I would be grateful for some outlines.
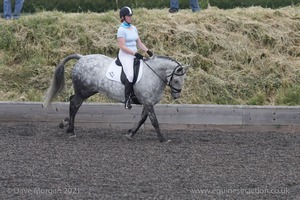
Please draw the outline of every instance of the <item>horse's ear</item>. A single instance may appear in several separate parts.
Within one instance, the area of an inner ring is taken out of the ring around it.
[[[189,65],[184,65],[183,68],[185,70],[186,70],[191,66]]]

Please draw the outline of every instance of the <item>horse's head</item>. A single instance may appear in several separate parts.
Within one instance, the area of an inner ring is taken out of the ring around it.
[[[154,56],[147,60],[152,61],[153,61],[153,65],[156,65],[156,68],[152,68],[146,61],[145,63],[160,79],[163,82],[171,88],[171,94],[174,99],[176,99],[180,97],[180,93],[184,84],[184,80],[188,66],[182,66],[180,63],[173,59],[169,57],[164,56],[160,56],[154,55]]]
[[[180,97],[180,93],[184,84],[184,79],[186,75],[186,71],[187,67],[183,67],[181,64],[176,61],[173,61],[177,63],[177,66],[172,70],[167,70],[168,76],[167,74],[167,78],[168,82],[167,85],[170,86],[171,90],[171,94],[174,99],[176,99]]]
[[[174,99],[176,99],[180,97],[180,93],[184,84],[184,79],[186,75],[186,71],[189,66],[182,66],[180,63],[173,59],[168,57],[162,56],[157,56],[167,61],[163,64],[166,69],[166,83],[171,89],[171,94]]]

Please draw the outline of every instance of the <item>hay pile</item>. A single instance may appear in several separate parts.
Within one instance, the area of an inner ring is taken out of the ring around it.
[[[274,10],[257,7],[222,10],[215,8],[210,8],[198,13],[193,13],[189,10],[182,10],[175,14],[169,14],[167,10],[155,10],[139,9],[135,10],[134,23],[139,29],[140,36],[144,43],[157,54],[170,56],[185,64],[191,65],[182,94],[182,98],[173,103],[204,104],[241,104],[264,105],[300,105],[300,99],[300,7],[288,7]],[[0,100],[12,100],[41,101],[44,92],[48,86],[54,69],[57,63],[68,54],[77,53],[86,54],[99,53],[114,57],[118,50],[116,39],[116,31],[119,24],[118,13],[113,11],[105,13],[81,13],[67,14],[59,12],[43,12],[33,15],[24,16],[18,21],[8,21],[1,20],[0,35]],[[73,90],[69,87],[58,101],[67,101]],[[109,101],[104,97],[98,95],[90,99],[90,101]],[[167,89],[163,103],[172,103]]]
[[[286,97],[289,98],[289,93],[298,92],[298,97],[287,104],[300,104],[299,84],[300,79],[300,33],[299,8],[286,8],[277,10],[265,9],[258,7],[252,7],[246,9],[220,10],[215,8],[206,10],[196,17],[187,13],[182,13],[170,22],[166,26],[162,26],[166,32],[175,32],[170,45],[175,44],[172,51],[171,55],[175,55],[180,60],[185,59],[187,63],[192,63],[192,69],[189,74],[187,86],[184,91],[185,96],[190,96],[181,102],[198,103],[235,104],[253,104],[266,105],[285,104]]]

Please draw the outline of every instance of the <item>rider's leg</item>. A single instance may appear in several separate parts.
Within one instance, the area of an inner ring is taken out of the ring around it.
[[[133,90],[133,84],[127,80],[125,82],[125,109],[131,109],[132,107],[130,101],[130,96]]]
[[[124,73],[126,74],[127,80],[125,83],[125,109],[129,109],[132,107],[130,103],[130,95],[133,89],[132,80],[133,82],[133,65],[135,56],[122,52],[124,51],[119,51],[119,57],[120,61],[122,64]]]

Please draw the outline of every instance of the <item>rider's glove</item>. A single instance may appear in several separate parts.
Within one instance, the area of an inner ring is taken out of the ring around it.
[[[152,57],[153,56],[153,52],[149,50],[147,50],[147,55],[148,53],[149,57]]]
[[[136,55],[134,56],[140,60],[144,59],[143,58],[143,54],[142,56],[141,54],[137,52],[133,55]]]

